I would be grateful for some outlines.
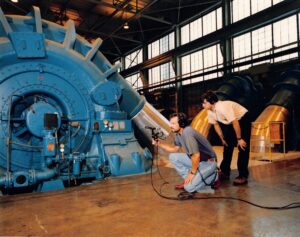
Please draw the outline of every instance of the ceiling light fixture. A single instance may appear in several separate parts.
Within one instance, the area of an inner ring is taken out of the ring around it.
[[[12,2],[17,3],[18,3],[18,0],[11,0]]]
[[[126,15],[126,9],[123,9],[124,16],[125,20],[125,22],[123,26],[123,29],[128,30],[129,28],[129,26]]]
[[[123,26],[124,29],[128,30],[129,28],[128,22],[125,22],[125,24]]]

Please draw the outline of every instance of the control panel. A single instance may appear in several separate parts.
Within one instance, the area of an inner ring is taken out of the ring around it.
[[[131,132],[132,130],[132,125],[131,120],[117,120],[103,119],[105,120],[96,121],[94,124],[94,131],[113,133],[114,132]]]

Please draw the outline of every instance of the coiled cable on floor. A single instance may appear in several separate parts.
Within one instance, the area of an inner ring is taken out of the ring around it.
[[[300,202],[296,202],[288,204],[284,206],[265,206],[254,203],[244,199],[228,196],[229,197],[223,196],[217,196],[203,197],[199,197],[195,195],[197,193],[190,193],[185,191],[181,192],[177,196],[167,196],[162,194],[162,188],[165,184],[169,184],[162,176],[159,169],[158,165],[157,163],[157,168],[160,176],[161,178],[164,182],[160,187],[160,191],[157,190],[154,185],[153,180],[153,171],[154,159],[158,160],[158,148],[156,145],[154,148],[154,155],[152,161],[150,170],[151,178],[151,183],[152,187],[156,194],[162,198],[170,200],[178,201],[193,200],[199,200],[216,199],[231,200],[243,202],[256,207],[264,209],[275,210],[286,210],[291,209],[300,208]]]

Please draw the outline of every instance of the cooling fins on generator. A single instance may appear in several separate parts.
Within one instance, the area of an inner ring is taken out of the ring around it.
[[[164,133],[168,133],[168,122],[152,107],[117,73],[118,65],[111,65],[99,50],[102,40],[97,38],[92,45],[76,33],[73,21],[68,21],[65,27],[41,19],[40,10],[34,6],[31,16],[5,16],[0,7],[0,104],[1,110],[0,119],[0,187],[2,191],[33,190],[44,191],[64,188],[65,184],[72,182],[79,183],[88,179],[102,179],[108,176],[116,176],[129,175],[147,172],[150,168],[151,154],[147,148],[142,149],[134,135],[132,124],[133,120],[143,133],[144,139],[151,140],[150,133],[143,128],[147,126],[161,127]]]

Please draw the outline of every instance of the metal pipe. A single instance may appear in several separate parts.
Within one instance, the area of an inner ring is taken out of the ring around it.
[[[277,122],[288,123],[290,113],[293,108],[299,99],[300,95],[300,70],[289,70],[281,75],[281,81],[273,86],[276,92],[263,111],[252,125],[251,134],[251,151],[258,152],[265,151],[265,148],[271,146],[270,141],[270,133],[271,131],[269,126],[270,122]],[[277,129],[276,133],[278,133],[273,135],[280,138],[284,134],[280,134],[282,129]],[[284,129],[281,133],[285,133]]]
[[[271,130],[270,127],[270,123],[275,122],[281,122],[285,123],[288,121],[289,115],[289,111],[285,108],[281,106],[275,105],[271,105],[267,107],[264,110],[256,120],[252,123],[251,132],[251,152],[265,152],[265,148],[272,145],[269,142],[270,135]]]
[[[196,130],[201,134],[206,137],[208,137],[209,129],[210,131],[211,126],[208,122],[208,111],[205,109],[204,109],[200,111],[193,120],[191,124],[191,128],[192,127]]]
[[[133,117],[133,121],[148,141],[152,141],[150,130],[145,129],[146,126],[157,128],[160,128],[166,138],[171,133],[169,121],[164,117],[151,105],[147,102],[146,102],[140,112]]]
[[[14,96],[19,97],[23,97],[19,95],[12,94],[9,99],[9,103],[8,118],[7,132],[6,137],[6,157],[7,155],[6,170],[7,174],[9,173],[10,169],[10,138],[10,131],[11,115],[11,111],[12,107],[13,99]]]
[[[45,181],[50,179],[54,177],[56,175],[57,171],[56,169],[51,169],[53,170],[47,169],[45,169],[41,171],[31,170],[27,172],[21,171],[20,172],[8,173],[7,172],[5,176],[0,177],[0,187],[1,187],[5,186],[6,188],[9,187],[13,187],[14,185],[14,181],[18,179],[19,176],[25,176],[28,180],[28,186],[31,186],[41,181]]]
[[[43,181],[48,180],[52,178],[56,175],[57,172],[56,169],[45,169],[41,171],[35,171],[36,182],[35,183],[38,181]]]

